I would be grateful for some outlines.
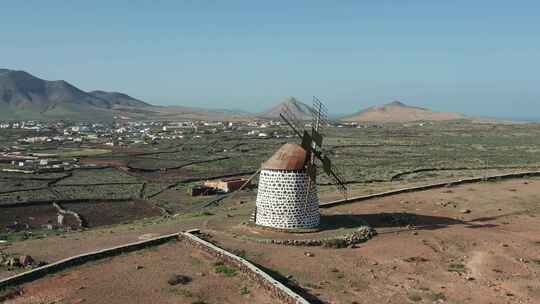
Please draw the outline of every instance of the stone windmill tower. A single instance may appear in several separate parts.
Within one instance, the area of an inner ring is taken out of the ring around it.
[[[321,127],[328,124],[326,120],[326,111],[320,101],[314,96],[314,108],[311,132],[302,129],[299,122],[291,111],[285,108],[280,116],[287,124],[302,140],[302,145],[288,143],[282,146],[272,157],[261,165],[255,215],[255,223],[261,226],[286,230],[305,229],[313,229],[319,226],[320,220],[318,192],[316,180],[317,174],[317,162],[321,163],[324,171],[334,182],[340,191],[346,195],[347,190],[340,176],[332,165],[330,159],[322,153],[322,142],[323,138],[319,131]]]

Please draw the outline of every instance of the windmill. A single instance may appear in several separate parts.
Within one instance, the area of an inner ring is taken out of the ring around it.
[[[305,130],[300,122],[289,108],[285,106],[280,114],[281,118],[301,140],[301,145],[293,144],[285,144],[268,160],[261,167],[255,215],[255,223],[262,226],[283,229],[304,229],[315,228],[319,225],[320,219],[318,204],[317,177],[317,169],[319,165],[342,193],[347,197],[347,189],[340,174],[327,155],[323,151],[323,136],[321,132],[322,128],[328,125],[327,108],[314,96],[311,126],[311,131]]]

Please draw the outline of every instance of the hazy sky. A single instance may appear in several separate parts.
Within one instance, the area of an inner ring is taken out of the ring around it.
[[[150,1],[49,1],[3,1],[0,8],[0,67],[26,70],[44,79],[64,79],[85,90],[99,89],[121,91],[155,104],[174,104],[259,111],[290,95],[311,103],[311,95],[317,95],[335,112],[352,112],[368,106],[396,100],[444,111],[459,111],[471,114],[505,117],[540,117],[540,1],[433,1],[360,1],[236,1],[232,0]]]

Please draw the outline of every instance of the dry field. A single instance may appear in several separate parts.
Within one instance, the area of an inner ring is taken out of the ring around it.
[[[244,250],[248,258],[288,278],[325,303],[452,303],[540,303],[540,297],[540,203],[540,180],[514,180],[497,183],[486,183],[406,194],[323,210],[327,214],[352,214],[369,222],[379,233],[375,238],[354,248],[338,249],[284,247],[272,245],[255,245],[247,241],[241,241],[217,230],[212,232],[216,241],[231,249]],[[314,257],[307,257],[305,252],[310,252]]]
[[[240,203],[240,199],[225,202],[223,206],[212,208],[208,212],[181,216],[176,218],[137,222],[130,225],[120,225],[13,243],[5,251],[31,254],[40,260],[51,261],[82,252],[135,240],[143,234],[162,234],[190,228],[201,228],[212,236],[212,242],[240,254],[267,269],[275,276],[295,286],[315,302],[336,303],[539,303],[540,296],[540,180],[532,178],[474,184],[403,194],[321,210],[325,216],[349,215],[366,221],[380,233],[369,241],[350,248],[336,249],[313,247],[290,247],[258,243],[242,239],[232,233],[234,227],[245,221],[253,203]],[[147,250],[81,266],[29,284],[27,295],[65,293],[73,298],[86,298],[85,303],[100,303],[106,296],[120,299],[138,284],[131,273],[139,273],[134,269],[139,263],[145,267],[141,270],[164,275],[148,284],[156,295],[154,303],[184,302],[183,296],[165,292],[153,284],[161,284],[170,265],[185,275],[193,270],[180,250],[164,245],[155,250]],[[209,285],[216,279],[224,279],[211,292],[240,301],[250,299],[245,297],[236,298],[237,286],[231,289],[227,285],[230,280],[209,274]],[[97,279],[97,274],[104,269],[114,269],[107,284],[127,284],[123,287],[113,288]],[[53,282],[68,276],[63,282],[77,291],[58,291]],[[208,298],[206,303],[224,303],[216,298]],[[264,303],[264,299],[251,299],[251,303]]]
[[[87,264],[20,286],[23,291],[22,296],[6,301],[6,304],[77,303],[101,303],[106,304],[127,303],[273,303],[271,297],[263,290],[258,290],[257,286],[236,269],[218,264],[217,260],[206,253],[192,247],[183,241],[178,241],[152,248]],[[184,276],[176,280],[181,282],[174,282],[175,276]]]

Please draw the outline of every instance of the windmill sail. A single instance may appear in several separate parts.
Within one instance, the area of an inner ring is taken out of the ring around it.
[[[323,136],[321,132],[325,126],[329,125],[328,118],[328,110],[320,100],[314,96],[313,99],[313,107],[311,129],[311,133],[303,129],[300,122],[289,108],[286,105],[280,115],[285,122],[302,141],[301,146],[307,151],[306,164],[306,172],[308,176],[308,188],[312,183],[316,183],[316,177],[317,177],[315,160],[318,159],[322,164],[323,170],[333,182],[339,191],[343,193],[346,198],[348,190],[341,172],[334,166],[329,158],[322,153],[323,140]],[[306,202],[308,198],[306,195]]]
[[[312,125],[314,130],[318,132],[320,132],[322,128],[326,127],[329,123],[328,122],[328,110],[324,105],[317,97],[313,96],[313,108],[316,110],[313,112]]]
[[[301,134],[301,130],[304,130],[300,121],[287,105],[284,105],[280,114],[280,116],[299,137],[303,136]]]

